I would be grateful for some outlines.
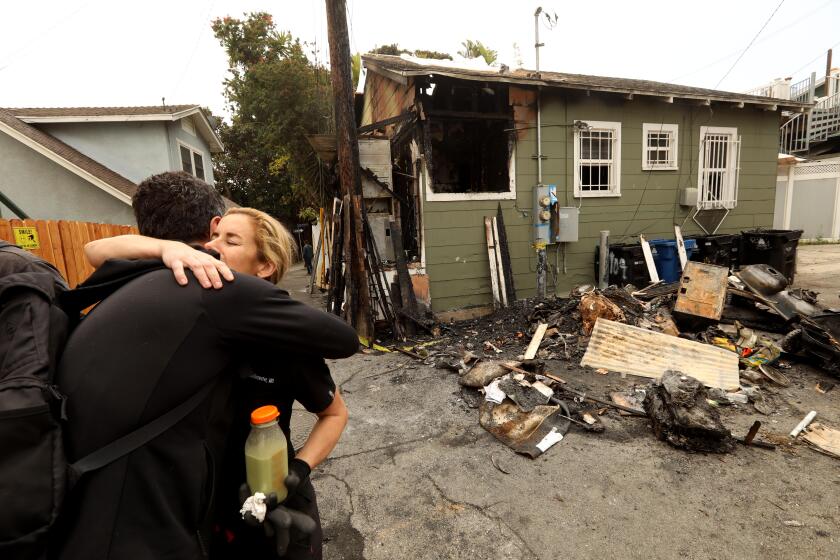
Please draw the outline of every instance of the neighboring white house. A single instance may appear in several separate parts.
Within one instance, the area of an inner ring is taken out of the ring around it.
[[[214,183],[211,154],[223,151],[223,146],[200,105],[176,105],[155,107],[22,108],[0,109],[0,192],[32,218],[78,220],[122,224],[134,224],[130,201],[138,183],[152,174],[175,170],[184,170],[210,183]],[[0,203],[0,218],[16,217],[10,209]]]

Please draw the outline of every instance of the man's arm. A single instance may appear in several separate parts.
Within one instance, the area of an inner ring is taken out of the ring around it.
[[[202,290],[202,296],[210,319],[220,331],[224,340],[247,353],[249,344],[256,350],[283,350],[297,354],[309,354],[329,359],[346,358],[357,352],[359,343],[355,330],[338,317],[292,299],[287,293],[263,279],[245,275],[237,274],[234,282],[225,284],[222,290]]]

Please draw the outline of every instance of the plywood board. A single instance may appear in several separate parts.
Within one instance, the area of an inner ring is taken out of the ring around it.
[[[678,254],[681,267],[681,270],[684,270],[688,261],[684,240],[681,231],[681,227],[675,223],[674,228]]]
[[[524,354],[524,359],[529,360],[534,359],[547,329],[548,325],[545,323],[540,323],[538,326],[532,339]]]
[[[727,390],[739,388],[738,355],[725,349],[603,319],[598,318],[581,365],[657,379],[669,370],[675,370],[694,377],[706,385]]]
[[[499,307],[501,303],[500,291],[498,281],[498,275],[495,251],[495,245],[492,226],[492,222],[490,217],[485,217],[484,220],[490,273],[493,299],[495,307]]]
[[[653,283],[658,283],[660,280],[655,265],[650,246],[644,235],[640,235],[640,245],[641,245],[644,257],[649,274],[650,280]]]

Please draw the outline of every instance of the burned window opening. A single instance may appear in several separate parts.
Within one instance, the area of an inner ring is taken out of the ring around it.
[[[512,143],[509,134],[505,131],[512,126],[511,121],[486,121],[478,119],[463,120],[451,119],[436,119],[429,122],[429,130],[433,164],[431,189],[436,193],[478,193],[483,192],[498,193],[510,191],[509,165]]]
[[[417,205],[417,190],[414,166],[412,160],[410,145],[410,137],[406,137],[406,141],[393,145],[393,186],[396,197],[397,213],[400,223],[404,249],[409,261],[419,260],[420,256],[419,231],[419,209]]]
[[[510,162],[514,140],[507,130],[513,127],[512,109],[509,104],[507,84],[474,82],[434,76],[418,81],[417,93],[428,120],[423,125],[423,141],[431,182],[430,187],[433,193],[504,193],[511,191]]]

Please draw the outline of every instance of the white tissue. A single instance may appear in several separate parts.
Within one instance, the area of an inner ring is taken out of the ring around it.
[[[246,513],[250,513],[260,522],[264,521],[267,509],[265,502],[266,498],[265,494],[258,492],[247,498],[242,507],[240,513],[244,519]]]

